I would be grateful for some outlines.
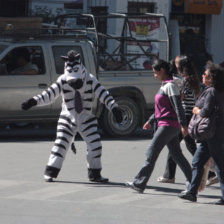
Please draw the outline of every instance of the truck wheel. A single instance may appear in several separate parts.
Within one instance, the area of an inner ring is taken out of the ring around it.
[[[102,122],[103,130],[107,133],[112,136],[118,136],[122,137],[129,136],[135,132],[139,124],[140,118],[140,113],[137,105],[131,98],[127,97],[120,97],[116,98],[116,100],[117,104],[118,102],[119,107],[122,111],[123,115],[123,120],[119,125],[116,121],[112,113],[105,108],[103,112],[102,118]]]

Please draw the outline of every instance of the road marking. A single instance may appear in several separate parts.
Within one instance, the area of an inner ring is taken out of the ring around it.
[[[144,194],[137,194],[139,193],[134,194],[129,191],[130,192],[120,192],[115,194],[111,194],[106,196],[95,198],[96,199],[87,200],[86,203],[93,203],[110,204],[122,204],[131,202],[139,200],[142,200],[146,198],[142,195]]]
[[[40,189],[31,191],[27,191],[23,193],[12,195],[6,198],[11,199],[17,199],[36,200],[47,200],[53,198],[54,198],[68,194],[72,193],[76,193],[82,191],[86,189],[86,186],[76,185],[72,185],[56,184],[52,183],[50,184],[55,184],[51,186],[41,187]]]
[[[0,189],[9,188],[7,187],[21,185],[27,182],[23,181],[19,181],[11,180],[6,180],[0,179]]]

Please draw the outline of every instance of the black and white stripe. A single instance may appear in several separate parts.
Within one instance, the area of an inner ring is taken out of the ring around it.
[[[186,117],[187,115],[192,116],[192,111],[195,105],[196,97],[194,91],[190,88],[186,86],[188,85],[184,85],[183,91],[184,97],[182,100],[182,104]]]
[[[78,131],[87,145],[87,156],[88,168],[93,169],[101,169],[101,158],[102,150],[101,139],[98,130],[98,123],[96,117],[92,114],[94,99],[96,96],[110,111],[117,106],[114,99],[104,87],[99,82],[93,75],[88,73],[84,66],[80,63],[80,70],[84,83],[82,87],[79,91],[82,99],[83,109],[81,113],[77,113],[75,110],[74,103],[75,90],[67,83],[66,74],[61,75],[49,88],[33,98],[37,99],[37,106],[42,106],[53,103],[61,94],[62,98],[62,110],[58,121],[57,130],[57,134],[55,142],[51,152],[49,160],[44,174],[51,177],[57,177],[67,152]]]

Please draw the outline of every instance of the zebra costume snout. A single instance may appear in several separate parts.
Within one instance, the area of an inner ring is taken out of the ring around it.
[[[77,90],[81,88],[82,88],[83,84],[83,80],[79,78],[80,79],[71,79],[67,81],[70,86],[74,89]]]

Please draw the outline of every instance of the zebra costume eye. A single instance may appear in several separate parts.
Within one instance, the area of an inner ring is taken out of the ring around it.
[[[69,73],[71,73],[73,69],[71,68],[73,67],[67,66],[66,69]]]
[[[72,71],[76,72],[80,69],[77,67],[76,67],[72,69],[74,70]]]

